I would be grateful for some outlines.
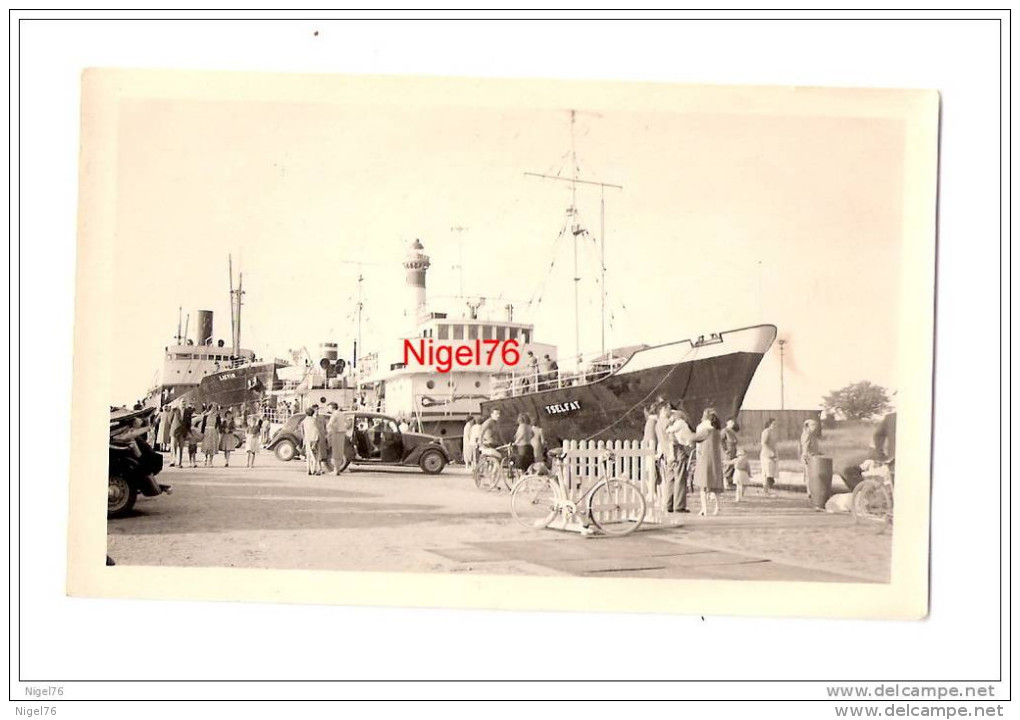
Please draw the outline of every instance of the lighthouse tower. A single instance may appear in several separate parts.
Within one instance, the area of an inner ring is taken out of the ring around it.
[[[430,258],[425,254],[423,245],[418,238],[411,245],[403,265],[406,271],[406,283],[409,290],[410,301],[407,313],[411,325],[416,326],[425,315],[426,305],[426,272],[430,265]]]

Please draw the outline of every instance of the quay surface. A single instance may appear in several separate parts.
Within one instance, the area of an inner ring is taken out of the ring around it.
[[[219,456],[215,468],[166,468],[159,479],[174,485],[174,494],[151,499],[140,498],[131,516],[108,522],[108,553],[121,565],[143,565],[530,575],[854,582],[887,582],[890,568],[891,535],[856,528],[850,515],[831,515],[810,509],[803,494],[785,490],[766,498],[753,486],[741,504],[734,503],[732,492],[723,493],[720,516],[699,518],[696,494],[680,528],[649,524],[627,538],[587,537],[555,530],[533,530],[519,526],[510,516],[508,493],[479,491],[464,467],[450,466],[439,476],[428,476],[415,469],[357,469],[337,475],[308,476],[303,462],[284,463],[263,451],[254,469],[245,468],[243,453],[235,455],[228,469]]]

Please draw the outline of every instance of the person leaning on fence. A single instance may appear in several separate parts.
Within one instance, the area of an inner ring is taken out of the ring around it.
[[[657,465],[657,451],[658,441],[656,432],[657,418],[657,405],[653,403],[642,409],[645,419],[642,442],[642,448],[647,449],[649,454],[645,456],[645,462],[647,466],[645,494],[648,502],[654,504],[656,488],[659,481],[659,475]]]
[[[658,407],[658,411],[656,415],[656,459],[661,479],[659,484],[661,509],[667,512],[673,512],[674,483],[676,479],[676,445],[675,438],[669,434],[668,429],[671,423],[673,409],[670,403],[662,402]]]
[[[761,435],[761,441],[760,458],[762,470],[764,494],[769,495],[775,483],[775,479],[778,474],[778,443],[777,432],[775,428],[776,418],[769,418],[766,423]]]

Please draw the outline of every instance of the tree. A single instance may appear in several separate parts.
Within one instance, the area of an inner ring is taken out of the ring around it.
[[[867,381],[861,381],[846,386],[831,393],[823,398],[823,407],[847,419],[870,419],[878,415],[884,414],[891,410],[888,392],[885,388]]]

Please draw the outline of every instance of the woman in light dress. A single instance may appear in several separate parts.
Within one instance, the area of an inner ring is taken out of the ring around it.
[[[159,423],[159,433],[158,437],[159,449],[164,452],[169,451],[172,433],[171,432],[171,413],[169,407],[164,405],[161,409]]]
[[[246,430],[246,467],[253,468],[256,454],[257,454],[261,443],[261,434],[263,419],[253,414],[248,416]]]
[[[800,458],[802,462],[804,470],[804,482],[808,498],[811,499],[811,495],[809,473],[809,462],[811,456],[821,455],[818,438],[819,436],[820,426],[817,420],[809,419],[804,422],[802,433],[800,439]]]
[[[205,458],[204,466],[209,467],[213,466],[214,456],[218,454],[220,443],[220,430],[221,420],[218,407],[213,405],[203,414],[201,422],[200,429],[202,436],[201,448]]]
[[[473,465],[471,438],[472,431],[476,424],[476,420],[474,416],[470,416],[464,426],[462,444],[462,454],[465,465],[470,469]]]
[[[304,451],[309,475],[321,475],[322,471],[319,457],[320,449],[323,439],[320,434],[319,424],[315,415],[315,409],[309,407],[305,413],[306,417],[301,422],[301,427],[304,443]]]
[[[699,489],[701,504],[699,515],[705,516],[711,504],[711,515],[718,515],[719,511],[718,493],[724,489],[724,468],[722,456],[721,430],[722,424],[714,408],[706,408],[692,439],[697,443],[694,483]]]

